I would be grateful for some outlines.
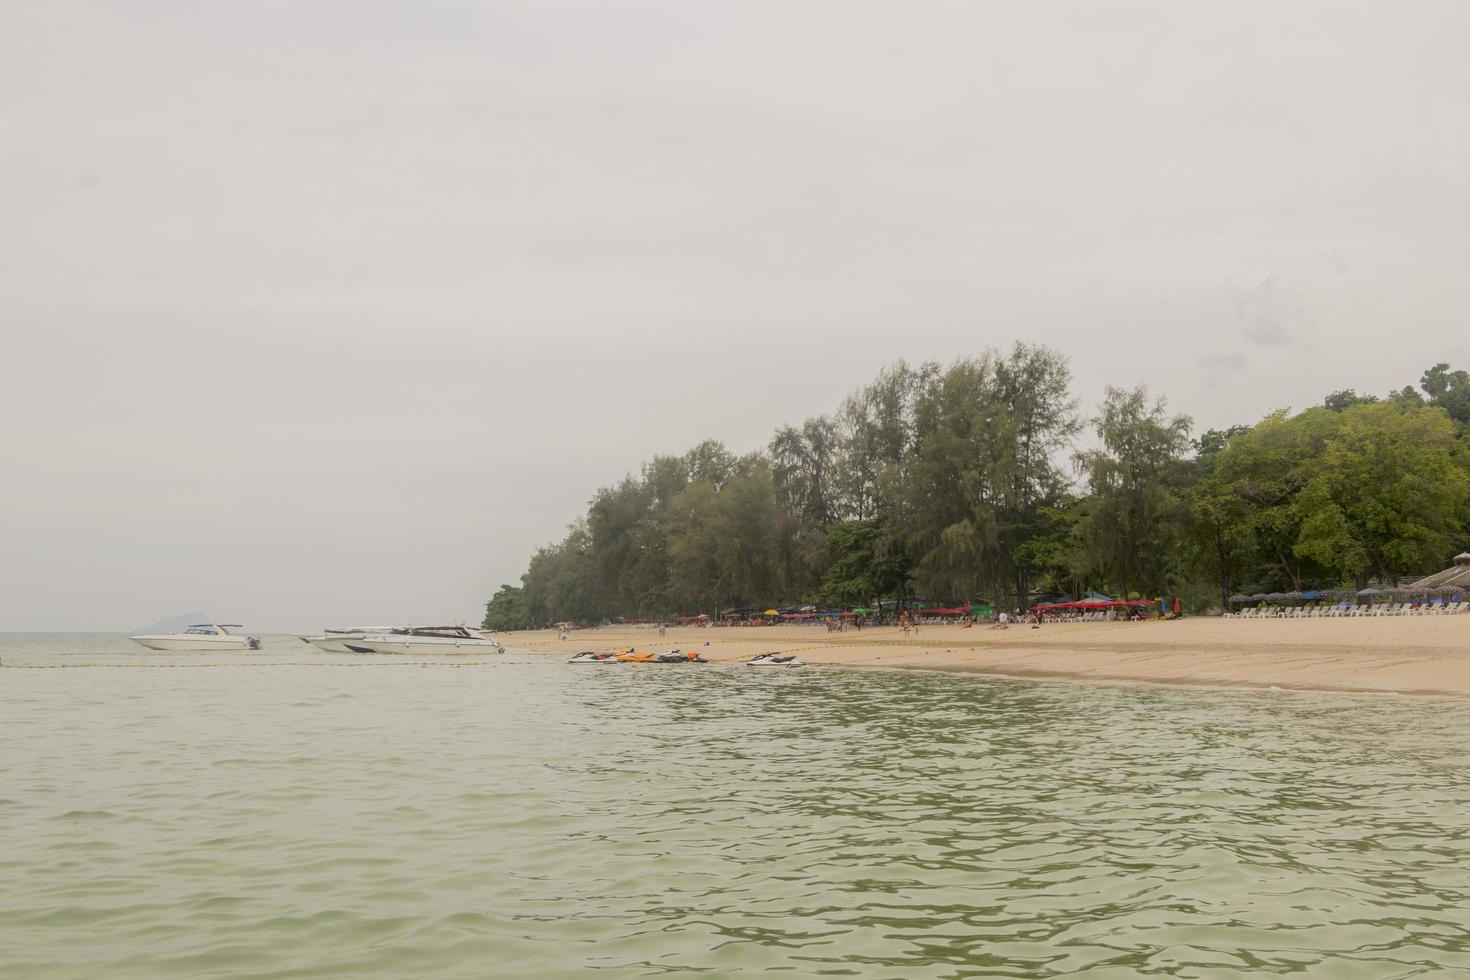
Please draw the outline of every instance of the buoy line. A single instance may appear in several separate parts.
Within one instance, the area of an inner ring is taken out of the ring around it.
[[[293,662],[277,661],[260,663],[242,662],[220,663],[102,663],[22,664],[0,663],[0,669],[147,669],[192,668],[269,667],[344,667],[348,668],[377,667],[446,667],[453,668],[535,666],[531,664],[512,664],[480,661],[455,663],[446,662],[402,661],[352,663],[317,662]]]

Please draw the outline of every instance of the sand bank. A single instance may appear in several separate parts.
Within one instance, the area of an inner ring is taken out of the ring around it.
[[[963,672],[1011,677],[1091,682],[1451,694],[1470,694],[1470,615],[1359,620],[1268,620],[1259,622],[1205,618],[1166,622],[1053,624],[1037,629],[1017,625],[1003,632],[985,627],[926,626],[906,637],[897,627],[828,634],[823,627],[792,625],[752,628],[670,628],[662,639],[653,628],[606,628],[576,631],[564,642],[551,630],[505,634],[507,645],[540,653],[567,655],[579,650],[699,648],[713,662],[737,662],[768,651],[795,653],[812,665]]]

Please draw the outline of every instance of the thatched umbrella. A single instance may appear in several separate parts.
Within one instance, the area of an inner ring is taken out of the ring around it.
[[[1243,594],[1234,594],[1229,597],[1227,601],[1231,604],[1238,605],[1246,603],[1250,601],[1250,597]]]

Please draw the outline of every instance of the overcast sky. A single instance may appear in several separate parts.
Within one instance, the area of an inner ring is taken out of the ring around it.
[[[1385,392],[1441,359],[1469,368],[1470,206],[1470,3],[1446,2],[799,2],[77,2],[7,4],[0,34],[0,629],[127,629],[194,609],[263,631],[373,622],[478,621],[485,597],[583,510],[590,494],[650,457],[714,436],[740,452],[762,446],[775,426],[825,412],[895,357],[949,359],[1024,338],[1071,353],[1078,397],[1093,405],[1106,385],[1148,384],[1205,427],[1252,421],[1276,406],[1307,406],[1338,387]]]

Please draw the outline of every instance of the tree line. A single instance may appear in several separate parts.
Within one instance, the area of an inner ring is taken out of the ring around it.
[[[1228,594],[1355,586],[1438,569],[1470,539],[1470,374],[1438,363],[1419,382],[1380,397],[1339,390],[1302,412],[1276,411],[1255,423],[1192,435],[1193,422],[1144,389],[1110,389],[1092,415],[1080,414],[1066,357],[1045,347],[1018,343],[1008,352],[990,351],[949,364],[897,362],[845,399],[834,413],[779,428],[764,449],[741,455],[709,440],[680,455],[656,456],[618,484],[598,491],[563,539],[534,553],[519,586],[503,585],[487,604],[485,626],[510,630],[561,621],[585,622],[807,603],[846,608],[885,598],[947,605],[983,597],[1001,608],[1024,608],[1031,596],[1098,591],[1119,597],[1177,595],[1195,607],[1222,602]]]

